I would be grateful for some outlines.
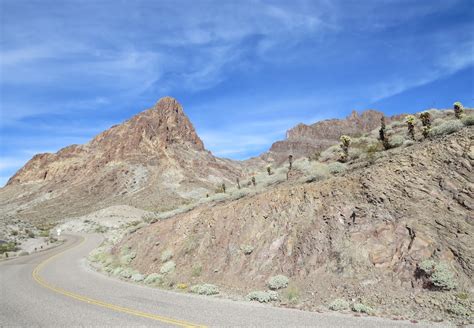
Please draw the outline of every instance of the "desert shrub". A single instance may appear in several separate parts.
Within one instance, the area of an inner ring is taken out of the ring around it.
[[[337,162],[332,162],[334,163],[329,163],[327,167],[328,167],[329,172],[332,174],[336,174],[344,172],[347,168],[346,164]]]
[[[268,281],[268,285],[270,289],[275,290],[281,289],[287,287],[289,282],[289,278],[283,275],[272,276]]]
[[[25,232],[29,238],[35,238],[35,236],[34,232],[28,229],[25,229]]]
[[[163,275],[157,273],[153,273],[149,275],[144,279],[144,283],[147,284],[151,284],[162,283],[163,281]]]
[[[130,279],[136,272],[135,270],[128,268],[123,268],[120,272],[120,277],[127,279]]]
[[[122,255],[120,258],[120,261],[121,263],[126,265],[131,263],[132,261],[136,256],[136,252],[130,252],[130,253]]]
[[[414,141],[412,140],[405,140],[403,143],[403,147],[408,147],[413,145],[414,143]]]
[[[474,115],[466,115],[468,116],[464,116],[461,120],[461,121],[464,125],[465,126],[470,126],[474,125]]]
[[[420,263],[418,267],[422,274],[427,280],[427,287],[444,290],[450,290],[456,288],[456,284],[453,272],[449,268],[447,264],[443,262],[439,263],[432,260],[425,260]]]
[[[454,315],[464,317],[470,317],[472,316],[472,312],[464,306],[461,304],[457,303],[455,304],[450,306],[446,311]]]
[[[108,231],[108,228],[104,226],[98,225],[100,226],[97,226],[94,230],[95,233],[104,233]]]
[[[164,263],[161,268],[160,271],[161,274],[168,274],[174,271],[176,267],[176,265],[174,261],[169,261],[165,263]]]
[[[403,136],[399,135],[394,135],[390,140],[390,144],[391,148],[395,148],[400,146],[403,145],[404,141],[406,140]]]
[[[0,254],[2,254],[8,252],[13,252],[17,250],[17,247],[15,243],[13,242],[8,242],[10,243],[5,243],[0,245]]]
[[[464,126],[462,122],[458,120],[451,120],[443,123],[438,126],[437,126],[432,129],[432,133],[433,135],[438,136],[450,134],[455,132],[459,130]]]
[[[349,304],[346,300],[342,299],[334,299],[329,305],[329,309],[335,311],[347,310],[349,308]]]
[[[193,294],[194,293],[202,295],[214,295],[219,293],[219,291],[218,287],[212,284],[199,284],[191,287],[190,290]]]
[[[50,234],[50,230],[40,230],[39,235],[41,237],[48,237]]]
[[[360,158],[361,154],[362,154],[362,150],[358,148],[353,148],[349,149],[349,157],[352,159],[356,159]]]
[[[286,298],[289,302],[294,304],[297,303],[300,296],[300,292],[298,288],[296,286],[290,285],[285,292],[285,296]]]
[[[29,252],[25,251],[21,251],[18,255],[20,256],[24,256],[29,255]]]
[[[122,271],[123,271],[123,268],[121,267],[116,267],[112,272],[113,275],[116,276],[120,276]]]
[[[240,248],[245,255],[249,255],[253,252],[254,248],[253,246],[249,245],[242,245]]]
[[[334,145],[329,147],[320,153],[320,160],[324,162],[327,161],[336,159],[339,153],[339,147],[338,145]]]
[[[145,278],[145,276],[139,273],[136,273],[131,276],[131,280],[135,282],[140,282],[144,280]]]
[[[354,303],[352,307],[352,311],[360,313],[372,314],[374,311],[375,310],[371,307],[367,305],[360,303]]]
[[[11,231],[11,236],[17,236],[18,235],[18,231],[14,230]]]
[[[162,252],[161,256],[161,260],[163,263],[169,261],[173,256],[173,252],[170,250],[166,250]]]
[[[199,264],[195,264],[194,266],[193,264],[192,271],[192,276],[195,277],[199,277],[201,275],[202,271],[202,266]]]
[[[247,295],[247,299],[253,301],[257,301],[261,303],[267,303],[271,301],[275,301],[279,299],[279,296],[277,292],[273,291],[253,291]]]
[[[176,286],[177,288],[183,290],[188,288],[188,285],[184,283],[178,283]]]

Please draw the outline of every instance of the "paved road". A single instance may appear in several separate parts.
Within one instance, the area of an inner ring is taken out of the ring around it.
[[[239,302],[208,297],[171,292],[133,284],[109,278],[91,270],[85,264],[85,256],[100,243],[102,237],[95,235],[81,236],[67,235],[65,244],[55,249],[0,263],[1,294],[0,303],[0,326],[40,326],[44,327],[63,326],[132,326],[187,327],[200,326],[279,327],[413,327],[434,326],[373,318],[357,318],[349,315],[333,314],[322,314],[274,307],[246,302]]]

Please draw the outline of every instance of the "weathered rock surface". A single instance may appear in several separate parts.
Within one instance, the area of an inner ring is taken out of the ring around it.
[[[331,119],[318,122],[308,125],[302,123],[287,131],[285,140],[275,142],[271,147],[269,151],[261,156],[262,159],[272,162],[280,163],[286,160],[290,153],[296,158],[306,156],[310,156],[333,145],[338,143],[341,135],[358,136],[365,132],[369,132],[374,129],[380,126],[380,120],[384,113],[374,110],[367,110],[360,113],[353,111],[349,116],[344,119]],[[386,119],[387,124],[391,121],[391,117]]]
[[[389,150],[373,164],[323,181],[304,184],[285,184],[260,194],[221,204],[204,206],[164,221],[160,221],[124,238],[115,250],[130,248],[138,254],[130,265],[144,273],[159,272],[161,263],[157,260],[165,249],[173,251],[176,268],[172,281],[192,283],[207,282],[245,293],[265,288],[266,280],[273,275],[284,274],[290,278],[291,285],[298,291],[300,300],[305,308],[313,308],[339,297],[376,304],[378,311],[394,314],[410,307],[412,295],[422,292],[422,282],[416,275],[417,264],[428,257],[449,264],[461,291],[472,291],[474,268],[474,218],[473,214],[474,176],[474,127],[468,127],[455,134],[429,141],[424,141],[407,148]],[[414,312],[415,317],[429,316],[429,305]],[[253,248],[251,253],[242,252],[243,246]],[[199,267],[200,276],[195,275],[195,267]],[[441,293],[429,296],[436,299]]]
[[[10,215],[40,221],[81,215],[113,205],[125,204],[146,209],[169,209],[176,205],[194,198],[203,196],[223,181],[234,180],[241,170],[241,164],[228,160],[216,158],[205,148],[179,103],[171,97],[164,97],[152,108],[137,115],[122,124],[114,126],[97,136],[87,144],[69,146],[54,154],[49,153],[36,155],[10,179],[6,187],[0,189],[0,215]]]

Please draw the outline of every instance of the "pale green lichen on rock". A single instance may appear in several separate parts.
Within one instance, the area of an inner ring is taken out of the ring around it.
[[[268,281],[268,285],[270,289],[275,290],[281,289],[287,287],[289,282],[289,278],[283,275],[272,276]]]
[[[346,300],[342,299],[336,299],[329,304],[329,309],[335,311],[340,311],[349,309],[349,304]]]
[[[199,284],[191,287],[190,290],[193,294],[194,293],[202,295],[214,295],[219,293],[219,288],[216,286],[212,284]]]

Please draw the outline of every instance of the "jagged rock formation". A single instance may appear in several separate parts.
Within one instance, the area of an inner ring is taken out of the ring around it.
[[[315,153],[325,149],[332,145],[337,144],[341,135],[358,136],[365,132],[369,132],[374,129],[380,126],[380,120],[384,113],[373,110],[366,110],[359,114],[355,110],[349,116],[344,119],[334,119],[326,120],[307,125],[302,123],[287,131],[285,140],[275,142],[271,147],[269,151],[261,156],[266,161],[281,163],[287,159],[290,153],[296,158],[313,155]],[[392,118],[387,118],[388,124]]]
[[[448,263],[462,292],[472,290],[474,270],[474,182],[473,178],[474,150],[474,128],[470,126],[455,134],[429,141],[420,142],[410,147],[387,151],[371,165],[357,168],[342,175],[317,182],[302,184],[284,184],[266,192],[234,201],[210,206],[202,206],[192,211],[151,225],[124,238],[114,251],[131,248],[137,255],[130,265],[144,273],[160,272],[160,254],[166,250],[171,251],[176,265],[175,273],[167,277],[170,282],[211,283],[245,294],[253,290],[264,290],[269,277],[280,273],[289,277],[293,289],[297,290],[302,308],[313,309],[338,297],[363,301],[377,306],[379,313],[403,313],[416,309],[412,316],[432,318],[432,308],[448,306],[457,298],[442,293],[422,294],[422,280],[417,277],[417,266],[422,260],[430,258]],[[413,294],[421,299],[419,304],[413,303]],[[198,266],[200,275],[194,274]]]
[[[153,210],[167,209],[190,199],[203,196],[223,181],[234,180],[241,170],[240,164],[232,161],[216,158],[205,148],[179,103],[171,97],[164,97],[158,101],[154,107],[139,114],[122,124],[114,126],[97,136],[85,145],[71,145],[54,154],[49,153],[36,155],[10,179],[6,187],[0,190],[0,204],[1,214],[32,218],[38,220],[85,214],[111,205],[124,204]]]

